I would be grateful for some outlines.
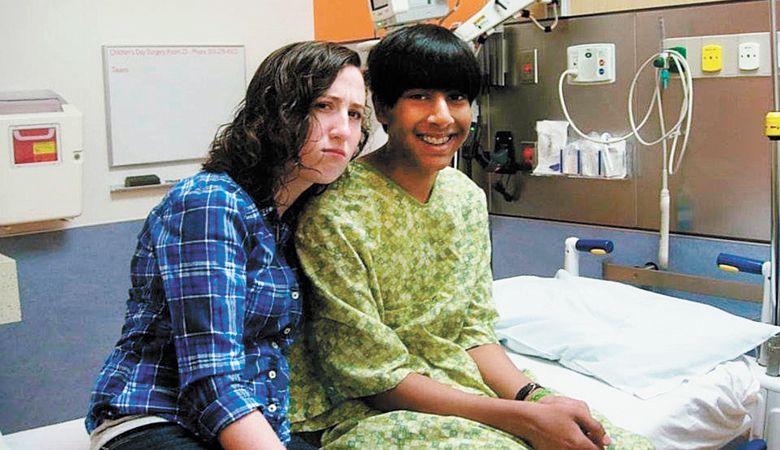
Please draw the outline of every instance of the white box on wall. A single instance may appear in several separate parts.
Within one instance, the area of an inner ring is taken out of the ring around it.
[[[82,114],[73,106],[51,91],[0,93],[0,226],[68,218],[80,215],[82,211],[82,151],[83,147]]]

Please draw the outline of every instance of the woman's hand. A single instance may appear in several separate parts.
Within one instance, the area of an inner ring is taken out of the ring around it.
[[[611,439],[606,433],[602,425],[591,416],[589,408],[585,402],[566,397],[549,395],[536,402],[532,416],[533,424],[531,428],[533,431],[526,437],[530,444],[537,450],[601,450],[611,443]]]

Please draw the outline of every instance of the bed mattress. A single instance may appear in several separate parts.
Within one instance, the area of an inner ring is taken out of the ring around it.
[[[520,369],[529,369],[539,382],[567,396],[586,401],[590,407],[602,413],[614,424],[648,437],[654,442],[658,450],[695,450],[718,449],[750,429],[751,415],[760,405],[760,384],[753,372],[751,358],[741,357],[721,364],[708,373],[685,382],[669,392],[644,400],[610,386],[596,379],[570,370],[551,361],[522,355],[508,351],[510,358]]]

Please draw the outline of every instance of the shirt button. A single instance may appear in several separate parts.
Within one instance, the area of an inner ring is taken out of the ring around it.
[[[270,344],[272,348],[277,349],[279,348],[279,345],[274,341],[272,341],[271,344]]]
[[[271,413],[275,413],[277,411],[277,407],[275,404],[271,404],[267,406],[267,411]]]
[[[271,369],[268,373],[268,377],[271,379],[275,379],[277,375],[276,371],[272,370]]]
[[[288,335],[289,335],[291,331],[292,331],[290,327],[285,327],[283,330],[283,334]]]
[[[295,300],[299,299],[300,294],[299,293],[298,291],[293,291],[291,295],[292,299]]]

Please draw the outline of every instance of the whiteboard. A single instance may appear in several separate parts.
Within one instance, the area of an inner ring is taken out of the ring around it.
[[[244,46],[103,46],[103,62],[109,149],[111,167],[199,159],[205,158],[219,126],[231,121],[236,108],[244,97],[246,85]]]

